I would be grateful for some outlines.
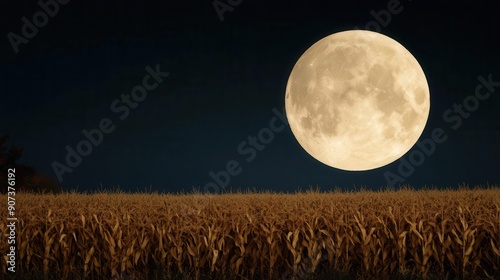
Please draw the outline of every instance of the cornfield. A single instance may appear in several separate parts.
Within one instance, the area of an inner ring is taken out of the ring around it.
[[[497,186],[484,189],[436,190],[419,190],[336,192],[323,193],[314,191],[290,194],[274,193],[235,193],[219,195],[202,194],[108,193],[85,194],[69,193],[57,195],[18,193],[15,198],[18,221],[17,234],[17,274],[49,276],[57,274],[57,279],[156,279],[160,271],[163,279],[205,279],[209,275],[214,279],[312,279],[318,275],[322,280],[331,275],[347,275],[359,279],[382,279],[396,275],[424,278],[433,276],[442,279],[499,279],[500,261],[500,190]],[[2,236],[8,236],[6,219],[2,218],[0,225]],[[7,252],[9,246],[3,237],[0,242],[1,252]],[[4,280],[10,274],[4,261],[2,267]],[[8,216],[4,205],[0,210],[2,217]],[[0,199],[8,201],[4,194]]]

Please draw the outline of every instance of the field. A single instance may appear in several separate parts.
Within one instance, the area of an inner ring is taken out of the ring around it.
[[[489,187],[480,189],[440,190],[405,190],[372,192],[366,191],[321,193],[317,191],[289,194],[263,193],[238,193],[219,195],[189,194],[150,194],[102,193],[88,194],[68,193],[56,195],[16,193],[17,228],[16,279],[162,279],[415,279],[500,279],[500,187]],[[1,252],[8,252],[7,206],[2,202],[0,231],[5,238],[0,239]],[[15,274],[7,271],[6,261],[2,261],[2,279],[8,279]],[[7,201],[7,196],[1,195],[0,200]]]

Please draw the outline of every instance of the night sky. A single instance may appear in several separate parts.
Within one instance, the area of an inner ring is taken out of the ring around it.
[[[24,155],[21,161],[54,178],[60,178],[63,189],[93,190],[118,186],[124,190],[191,191],[193,187],[213,191],[223,190],[212,177],[218,177],[226,189],[234,188],[285,191],[318,186],[322,189],[363,187],[377,189],[388,185],[387,174],[394,175],[393,185],[409,184],[417,188],[425,186],[454,187],[461,183],[486,185],[500,183],[500,71],[498,5],[491,0],[485,4],[454,2],[452,6],[414,0],[388,1],[307,1],[114,1],[61,1],[48,4],[49,16],[36,1],[3,1],[0,8],[2,33],[0,75],[0,135],[11,134],[10,143],[24,148]],[[398,41],[414,55],[425,72],[430,87],[431,107],[428,123],[419,141],[429,142],[435,129],[441,129],[445,140],[422,158],[423,151],[416,145],[400,160],[372,171],[348,172],[329,167],[309,156],[297,142],[284,120],[284,98],[287,79],[296,61],[306,49],[320,39],[333,33],[352,29],[368,29],[382,33]],[[98,145],[79,145],[86,154],[79,162],[73,157],[72,168],[66,163],[67,146],[75,150],[81,141],[87,139],[83,132],[100,128],[103,136]],[[275,129],[272,136],[252,146],[250,138],[269,131],[271,124]],[[22,26],[33,23],[34,13],[38,24],[37,31]],[[405,161],[415,168],[411,171],[400,166]],[[453,104],[462,104],[468,102],[461,111]],[[134,88],[139,102],[130,97]],[[230,169],[227,176],[219,171]]]

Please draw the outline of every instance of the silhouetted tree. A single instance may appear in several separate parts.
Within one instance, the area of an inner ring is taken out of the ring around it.
[[[62,190],[57,181],[46,175],[40,174],[35,171],[33,167],[26,165],[16,163],[23,156],[23,149],[16,146],[11,146],[7,148],[6,144],[11,136],[6,135],[0,138],[0,187],[2,193],[6,193],[8,185],[7,182],[7,170],[10,168],[15,168],[16,182],[16,186],[15,184],[16,191],[20,191],[52,193],[61,193]]]

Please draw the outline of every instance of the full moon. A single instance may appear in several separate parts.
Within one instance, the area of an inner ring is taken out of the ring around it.
[[[285,106],[286,114],[292,133],[306,152],[319,161],[329,166],[344,170],[355,171],[371,170],[391,163],[404,155],[417,141],[426,125],[430,108],[430,98],[429,89],[424,72],[412,54],[398,42],[384,35],[371,31],[353,30],[332,34],[313,44],[299,59],[293,68],[286,87]]]

